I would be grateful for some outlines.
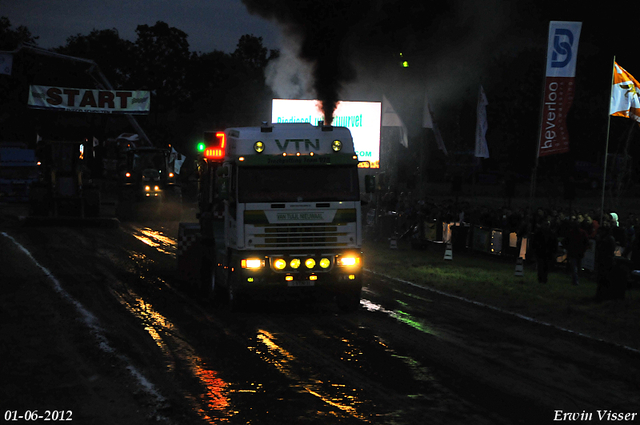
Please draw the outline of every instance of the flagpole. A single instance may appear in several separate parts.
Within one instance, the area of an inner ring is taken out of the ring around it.
[[[536,188],[537,184],[537,170],[539,165],[540,143],[542,136],[543,129],[542,124],[542,119],[544,114],[544,110],[546,79],[546,72],[542,79],[542,93],[540,105],[539,131],[536,143],[537,145],[535,152],[535,162],[534,167],[532,171],[530,185],[530,194],[528,208],[528,213],[531,215],[533,198],[535,197]],[[548,60],[548,54],[545,54],[545,65]]]
[[[612,71],[610,95],[609,101],[610,105],[608,109],[607,131],[605,147],[604,163],[603,178],[602,187],[601,208],[600,221],[600,225],[602,225],[604,217],[604,205],[605,199],[606,179],[607,169],[608,155],[609,135],[610,131],[611,111],[611,98],[613,94],[613,88],[615,73],[615,68],[616,58],[614,54],[613,60]]]

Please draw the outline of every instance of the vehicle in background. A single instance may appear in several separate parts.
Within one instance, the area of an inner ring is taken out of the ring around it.
[[[139,147],[131,146],[122,150],[119,155],[117,176],[118,188],[118,204],[117,211],[119,217],[126,219],[132,218],[140,213],[142,208],[137,207],[146,204],[156,208],[153,212],[160,216],[179,216],[181,200],[180,189],[176,182],[176,177],[169,163],[171,150],[157,147]]]
[[[29,199],[29,188],[38,178],[37,160],[33,149],[28,149],[26,144],[18,142],[11,143],[6,141],[0,145],[0,202],[27,202]]]
[[[32,184],[29,193],[30,215],[37,217],[72,217],[76,218],[95,217],[100,216],[100,192],[98,187],[93,184],[85,157],[85,142],[75,141],[62,141],[46,140],[41,143],[36,153],[39,162],[40,176],[38,180]]]

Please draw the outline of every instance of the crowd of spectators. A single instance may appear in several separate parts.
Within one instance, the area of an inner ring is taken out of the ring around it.
[[[537,264],[539,282],[547,282],[548,270],[555,260],[558,248],[563,249],[566,254],[566,262],[572,277],[572,284],[578,285],[582,258],[590,245],[590,240],[594,240],[596,249],[595,262],[595,271],[601,298],[607,298],[603,289],[617,272],[615,258],[623,258],[630,264],[634,263],[634,251],[640,256],[640,237],[635,237],[639,219],[633,213],[621,218],[616,212],[607,211],[603,214],[597,210],[580,211],[575,209],[553,208],[512,208],[508,206],[491,207],[475,205],[467,201],[460,202],[456,200],[438,201],[427,198],[421,199],[414,198],[408,193],[394,193],[390,192],[379,198],[378,206],[370,203],[369,208],[377,210],[380,225],[375,233],[380,239],[395,235],[399,237],[420,236],[423,223],[463,223],[502,230],[503,234],[516,233],[519,241],[526,237],[529,242],[529,248],[533,254]]]

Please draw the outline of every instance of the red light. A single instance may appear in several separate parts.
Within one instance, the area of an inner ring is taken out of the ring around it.
[[[226,136],[224,132],[217,132],[214,139],[213,137],[207,144],[210,145],[206,147],[204,153],[205,158],[215,160],[219,160],[224,159],[225,154]]]
[[[209,159],[220,159],[224,158],[224,151],[223,149],[213,148],[206,148],[205,151],[205,157]]]

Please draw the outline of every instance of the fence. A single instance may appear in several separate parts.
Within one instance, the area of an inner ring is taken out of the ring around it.
[[[452,243],[453,249],[470,249],[474,251],[487,253],[487,254],[526,258],[528,245],[528,238],[525,237],[519,238],[516,232],[503,231],[502,229],[466,223],[453,222],[449,223],[441,223],[442,227],[442,239],[432,238],[434,234],[434,228],[441,225],[434,222],[427,224],[428,231],[425,233],[425,237],[432,242],[443,243]]]
[[[440,222],[435,221],[423,222],[422,227],[412,236],[435,243],[451,243],[454,251],[459,250],[470,250],[497,256],[503,256],[527,259],[529,248],[529,239],[525,237],[518,237],[516,232],[468,223],[452,222]],[[398,216],[386,216],[379,221],[377,231],[379,237],[388,238],[398,233]],[[595,268],[595,259],[596,241],[591,239],[581,263],[582,268],[593,272]],[[559,242],[556,257],[557,263],[564,263],[567,258],[565,250]],[[623,249],[619,246],[616,251],[616,256],[620,257]],[[373,225],[372,221],[368,224]]]

